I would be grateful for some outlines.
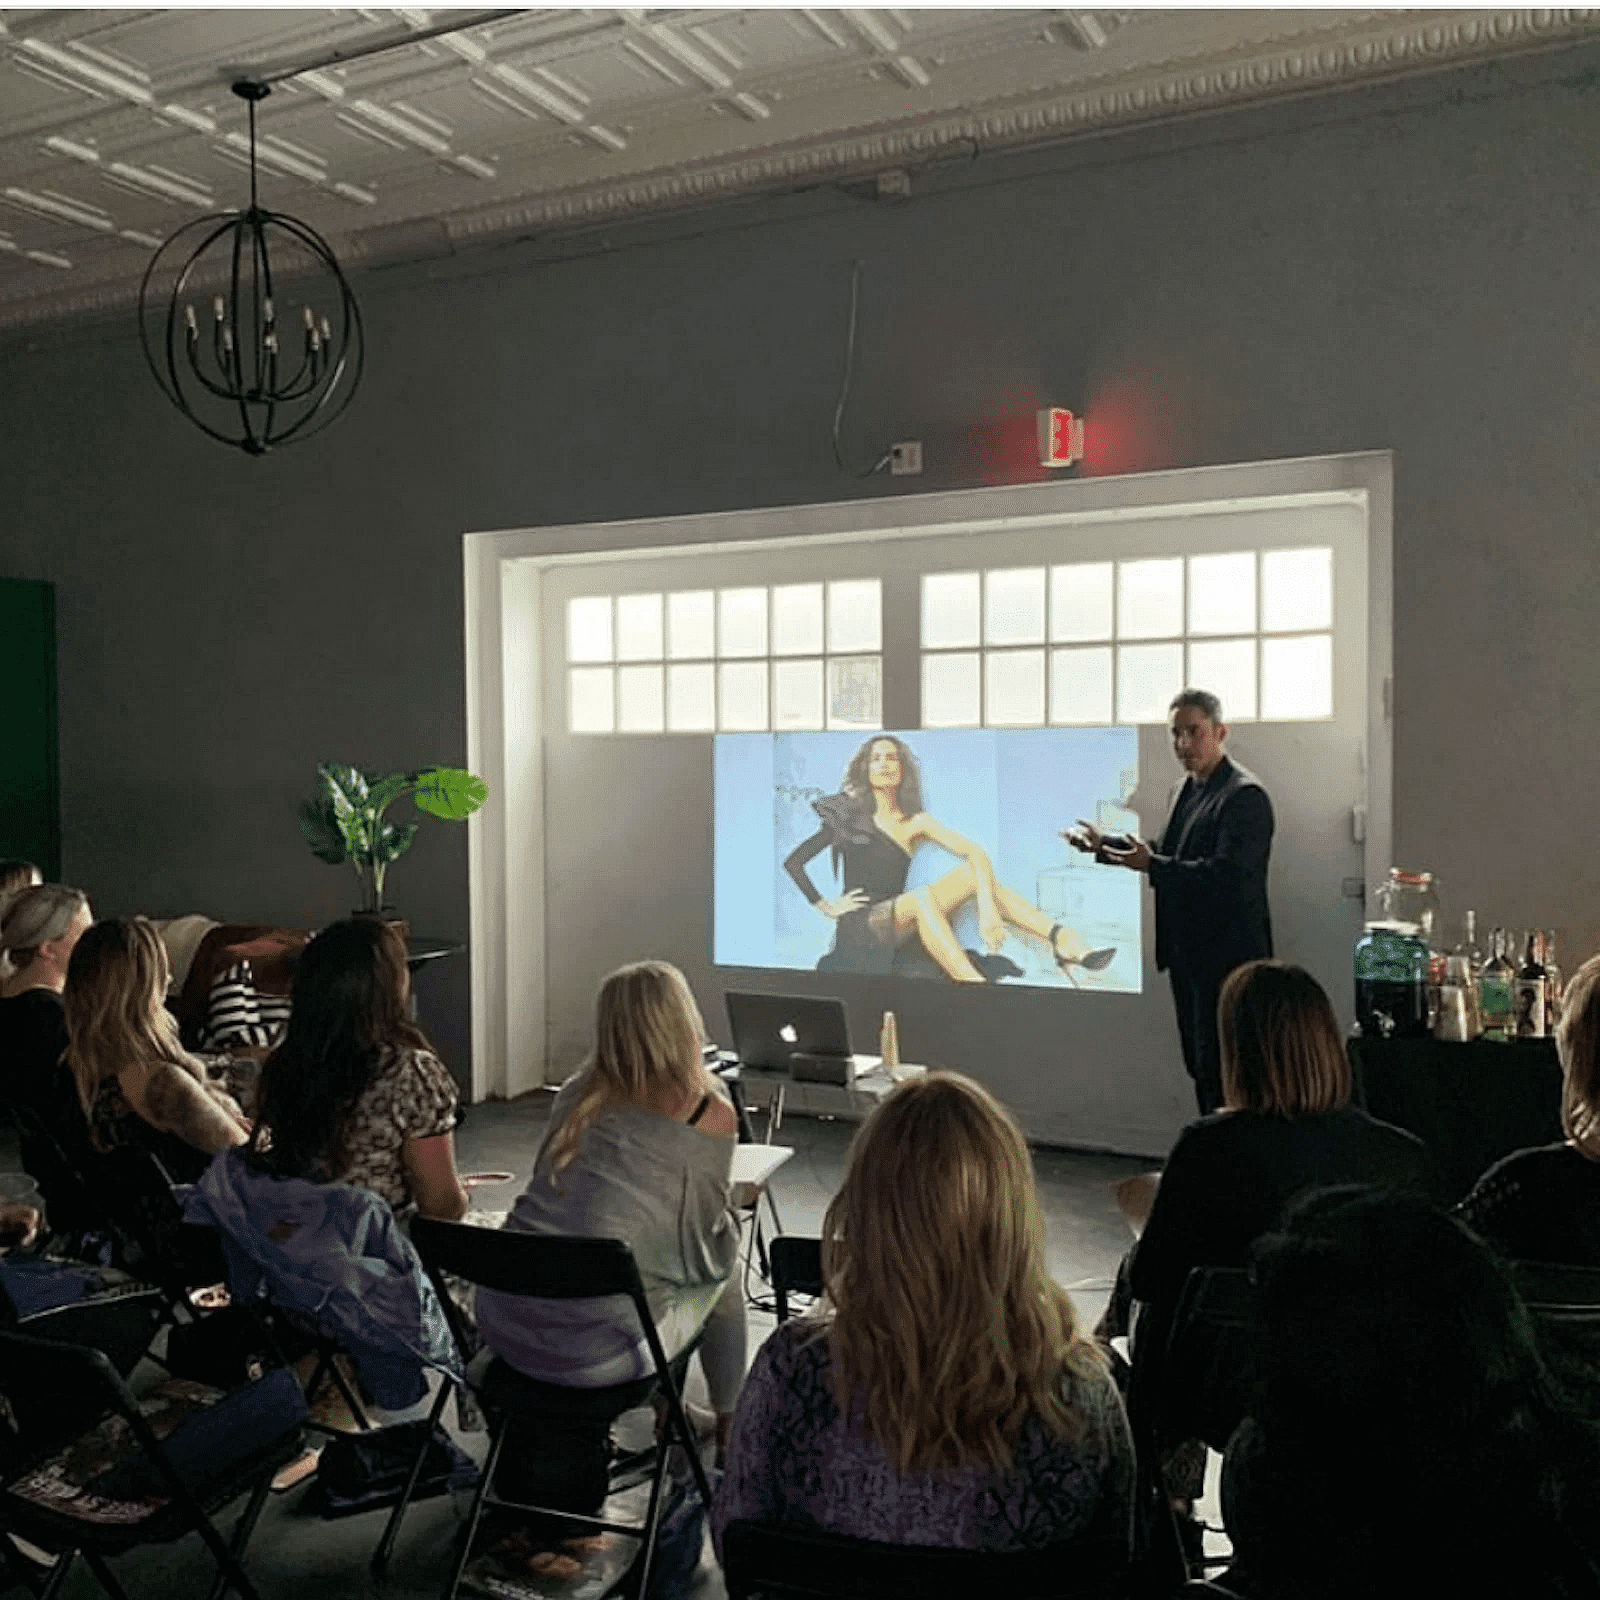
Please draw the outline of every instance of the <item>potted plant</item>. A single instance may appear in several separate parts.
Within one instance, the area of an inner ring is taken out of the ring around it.
[[[418,811],[449,820],[463,820],[482,805],[489,794],[483,779],[462,768],[436,766],[409,773],[386,773],[329,763],[318,766],[318,791],[315,797],[302,803],[298,819],[302,834],[318,859],[336,865],[349,862],[362,885],[362,913],[382,913],[385,876],[390,865],[410,848],[418,822],[397,824],[385,819],[385,811],[396,800],[408,794]]]

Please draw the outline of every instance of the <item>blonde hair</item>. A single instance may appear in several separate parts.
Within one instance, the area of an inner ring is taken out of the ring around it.
[[[78,889],[59,884],[42,884],[20,889],[0,909],[0,951],[13,970],[20,971],[36,958],[41,947],[64,937],[87,902],[87,896]]]
[[[856,1416],[899,1472],[963,1465],[1007,1466],[1026,1418],[1033,1413],[1059,1438],[1078,1438],[1083,1427],[1065,1380],[1104,1369],[1094,1345],[1078,1332],[1071,1300],[1046,1269],[1041,1215],[1027,1146],[1014,1120],[981,1085],[957,1073],[935,1072],[899,1085],[870,1116],[852,1144],[844,1182],[826,1211],[822,1233],[824,1305],[836,1397],[842,1411]]]
[[[1224,1103],[1229,1109],[1276,1113],[1288,1117],[1329,1112],[1347,1104],[1351,1093],[1350,1069],[1336,1019],[1324,990],[1304,968],[1274,960],[1255,960],[1233,970],[1224,981],[1219,998],[1218,1025]]]
[[[156,1062],[167,1062],[203,1082],[204,1072],[182,1047],[175,1022],[161,1002],[168,974],[166,951],[151,922],[142,917],[101,921],[81,935],[69,962],[63,1000],[69,1042],[66,1055],[85,1114],[89,1115],[102,1080],[132,1072],[142,1081]]]
[[[1557,1029],[1557,1046],[1563,1070],[1562,1125],[1569,1140],[1586,1157],[1600,1161],[1600,954],[1586,961],[1568,983],[1563,998],[1563,1014]]]
[[[705,1074],[701,1056],[706,1032],[697,1004],[682,972],[666,962],[647,960],[619,968],[604,979],[597,995],[594,1050],[582,1068],[582,1083],[571,1110],[551,1138],[545,1151],[551,1185],[576,1156],[581,1135],[607,1106],[616,1103],[679,1108],[703,1091]]]

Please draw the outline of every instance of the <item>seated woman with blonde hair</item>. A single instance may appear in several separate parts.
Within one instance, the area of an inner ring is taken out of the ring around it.
[[[664,1349],[673,1357],[700,1334],[699,1355],[724,1437],[743,1375],[746,1343],[744,1306],[732,1276],[740,1237],[729,1178],[738,1120],[722,1088],[703,1063],[704,1026],[692,992],[679,969],[661,961],[642,961],[613,971],[598,990],[593,1054],[560,1089],[527,1186],[505,1222],[511,1231],[624,1239],[632,1248]],[[631,1382],[651,1372],[651,1355],[630,1306],[591,1301],[539,1302],[480,1289],[477,1296],[478,1325],[483,1341],[524,1374],[583,1388]]]
[[[744,1519],[889,1543],[1004,1551],[1092,1538],[1125,1550],[1131,1527],[1134,1453],[1121,1403],[1099,1351],[1077,1328],[1072,1302],[1047,1273],[1041,1216],[1027,1147],[1015,1122],[982,1087],[961,1075],[939,1072],[900,1085],[871,1115],[852,1146],[845,1180],[825,1214],[822,1245],[825,1295],[820,1316],[783,1323],[757,1354],[740,1400],[711,1526],[719,1545],[729,1522]]]
[[[67,1057],[95,1147],[102,1151],[131,1144],[155,1152],[175,1181],[193,1181],[218,1151],[244,1143],[248,1131],[236,1101],[208,1080],[203,1065],[182,1048],[175,1023],[164,1004],[168,973],[166,951],[152,925],[142,917],[99,921],[78,938],[68,965],[63,999],[68,1038]]]
[[[1600,955],[1587,960],[1568,983],[1556,1039],[1563,1075],[1561,1114],[1564,1141],[1517,1151],[1499,1161],[1481,1176],[1456,1213],[1506,1259],[1600,1268]]]

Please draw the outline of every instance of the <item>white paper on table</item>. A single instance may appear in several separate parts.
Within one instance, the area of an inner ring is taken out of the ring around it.
[[[734,1149],[730,1179],[732,1183],[763,1184],[794,1152],[792,1147],[753,1143],[739,1143]]]

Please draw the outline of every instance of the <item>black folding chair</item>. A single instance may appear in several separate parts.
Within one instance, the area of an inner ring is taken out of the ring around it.
[[[13,1533],[57,1557],[38,1593],[41,1600],[55,1600],[80,1553],[111,1600],[127,1600],[121,1586],[106,1564],[108,1558],[145,1544],[168,1543],[196,1531],[218,1563],[210,1600],[221,1600],[231,1587],[245,1600],[260,1600],[240,1562],[264,1502],[273,1473],[299,1452],[303,1403],[294,1390],[294,1408],[271,1408],[236,1454],[212,1441],[203,1463],[182,1471],[169,1451],[178,1435],[158,1440],[139,1402],[101,1352],[0,1331],[0,1390],[8,1412],[0,1427],[0,1534]],[[119,1491],[83,1486],[101,1497],[98,1506],[79,1501],[82,1516],[55,1509],[61,1464],[90,1431],[110,1418],[119,1418],[133,1445],[117,1466],[130,1470],[138,1487]],[[211,1518],[244,1493],[249,1498],[229,1540],[224,1540]],[[31,1498],[20,1492],[42,1470],[49,1488]],[[119,1499],[124,1509],[111,1514],[100,1509],[106,1499]]]
[[[812,1600],[818,1597],[841,1600],[936,1600],[976,1594],[1002,1596],[1007,1600],[1122,1600],[1128,1592],[1128,1554],[1123,1542],[1084,1539],[1031,1550],[999,1552],[889,1544],[740,1520],[729,1523],[721,1538],[724,1576],[729,1599]]]
[[[1220,1452],[1247,1411],[1253,1386],[1256,1335],[1255,1292],[1244,1269],[1200,1267],[1190,1271],[1163,1337],[1153,1333],[1147,1321],[1135,1325],[1127,1404],[1138,1464],[1137,1507],[1138,1540],[1145,1579],[1157,1588],[1203,1575],[1208,1560],[1184,1549],[1161,1470],[1164,1454],[1175,1444],[1195,1438]],[[1224,1565],[1224,1558],[1212,1558],[1210,1565]]]
[[[681,1400],[679,1384],[662,1345],[630,1247],[621,1240],[542,1236],[511,1230],[492,1230],[418,1217],[412,1223],[412,1239],[434,1282],[459,1344],[471,1346],[442,1274],[449,1273],[483,1288],[533,1299],[564,1300],[623,1296],[631,1301],[652,1359],[653,1373],[639,1380],[604,1388],[582,1388],[531,1379],[496,1357],[482,1361],[481,1375],[469,1369],[469,1381],[488,1418],[491,1440],[444,1598],[453,1600],[472,1551],[473,1541],[486,1506],[551,1517],[589,1529],[630,1535],[641,1540],[641,1553],[632,1570],[634,1595],[643,1600],[663,1510],[663,1487],[673,1446],[684,1450],[703,1503],[709,1507],[712,1493]],[[608,1423],[657,1395],[665,1410],[664,1429],[651,1453],[649,1504],[643,1524],[621,1523],[560,1508],[498,1499],[492,1492],[496,1471],[511,1432],[537,1435],[540,1423]],[[420,1450],[371,1563],[374,1574],[383,1574],[424,1462]],[[429,1433],[442,1414],[450,1385],[441,1384],[429,1421]]]
[[[812,1237],[795,1235],[779,1235],[772,1240],[769,1247],[771,1282],[775,1297],[777,1320],[784,1323],[790,1316],[789,1296],[796,1293],[815,1298],[823,1293],[820,1240]]]
[[[1547,1363],[1577,1409],[1591,1421],[1600,1422],[1600,1269],[1564,1264],[1523,1261],[1512,1264],[1512,1275],[1534,1321],[1536,1335]]]

